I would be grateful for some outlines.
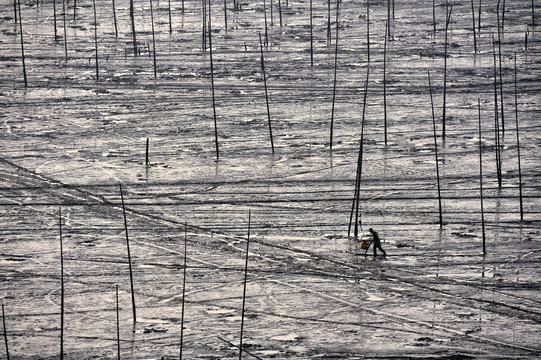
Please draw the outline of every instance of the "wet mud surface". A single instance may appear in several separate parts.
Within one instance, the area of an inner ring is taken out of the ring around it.
[[[12,2],[3,2],[0,25],[0,278],[10,356],[16,359],[58,358],[60,350],[60,269],[59,208],[62,212],[65,293],[64,352],[68,359],[117,358],[115,286],[119,287],[121,357],[141,359],[179,358],[182,315],[184,249],[187,245],[183,355],[187,358],[220,359],[238,356],[249,210],[251,219],[243,345],[245,358],[338,358],[537,359],[541,352],[541,185],[541,165],[539,4],[532,27],[531,1],[507,2],[502,37],[502,88],[497,88],[498,121],[502,127],[501,96],[503,92],[502,187],[496,176],[493,35],[497,38],[496,4],[482,4],[477,55],[474,51],[470,1],[449,1],[453,6],[447,51],[446,138],[441,138],[445,39],[445,1],[436,2],[436,34],[433,30],[432,1],[396,2],[385,62],[387,145],[384,136],[384,48],[387,1],[370,1],[370,70],[364,128],[364,148],[360,198],[361,229],[359,239],[348,235],[363,111],[363,90],[368,66],[366,2],[344,1],[340,4],[336,93],[332,152],[329,148],[336,37],[336,3],[331,4],[331,42],[327,40],[328,3],[313,2],[313,67],[310,62],[309,1],[282,1],[282,26],[277,1],[266,3],[269,45],[263,49],[275,153],[271,151],[258,33],[265,34],[264,2],[244,1],[239,12],[228,2],[228,27],[226,31],[222,1],[212,2],[212,42],[219,160],[216,156],[209,49],[203,50],[201,2],[171,1],[172,34],[169,30],[168,1],[153,1],[157,74],[154,78],[150,2],[134,1],[139,56],[133,56],[128,2],[116,2],[118,38],[115,34],[111,2],[97,0],[99,81],[96,77],[93,9],[91,1],[78,1],[74,19],[73,1],[67,4],[65,54],[62,3],[56,2],[57,34],[55,39],[52,1],[21,1],[23,39],[28,86],[24,87],[19,24],[14,22]],[[440,228],[428,69],[433,86],[444,226]],[[133,325],[126,239],[119,185],[123,188],[131,252],[137,319]],[[486,253],[483,257],[479,170],[478,98],[481,105],[483,180]],[[369,238],[368,227],[378,230],[388,257],[374,257],[360,249],[358,240]],[[524,217],[520,218],[519,179],[515,113],[518,119]],[[150,165],[145,166],[145,145],[148,137]],[[517,68],[517,99],[515,112],[515,53]]]

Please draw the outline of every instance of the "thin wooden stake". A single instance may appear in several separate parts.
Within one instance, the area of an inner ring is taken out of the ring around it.
[[[126,239],[128,258],[130,278],[131,292],[132,303],[133,321],[134,325],[136,322],[136,309],[134,291],[133,279],[132,266],[130,249],[129,244],[128,229],[126,215],[125,206],[123,197],[123,193],[121,184],[119,184],[121,197],[123,214],[124,220]]]
[[[148,166],[150,165],[149,158],[149,138],[146,138],[146,143],[145,160],[145,165]]]
[[[366,33],[367,39],[367,61],[369,66],[370,64],[370,5],[369,0],[366,0],[366,4],[367,8],[366,10],[367,14],[366,16],[367,30],[367,35]]]
[[[120,360],[121,356],[120,347],[120,335],[119,316],[119,302],[118,289],[118,285],[116,285],[116,325],[117,345],[117,359]]]
[[[331,43],[332,38],[331,35],[331,0],[327,0],[328,8],[328,12],[327,31],[327,44],[330,45]],[[338,1],[340,0],[336,0]]]
[[[479,40],[481,37],[481,24],[482,6],[482,0],[479,0],[478,18],[478,32]]]
[[[498,21],[497,20],[498,32],[498,43],[499,65],[499,77],[500,81],[499,84],[500,92],[501,118],[501,123],[502,133],[504,134],[505,133],[504,110],[503,87],[502,72],[502,59],[501,42],[501,38],[500,19],[499,12],[500,0],[498,0],[497,7],[497,11],[496,13]]]
[[[63,2],[63,22],[64,38],[64,42],[65,58],[66,63],[68,60],[67,38],[67,30],[66,17],[66,13],[65,4],[66,0],[62,0]]]
[[[442,211],[441,192],[440,182],[439,169],[439,164],[437,146],[437,141],[436,128],[434,108],[431,82],[429,69],[428,71],[428,78],[430,95],[431,103],[432,114],[433,130],[434,144],[436,165],[437,183],[438,195],[439,217],[439,222],[440,228],[443,227],[443,218]]]
[[[152,0],[149,0],[150,4],[151,20],[152,39],[153,45],[153,56],[154,74],[154,78],[157,78],[157,73],[156,56],[155,37],[154,23],[153,14],[153,5]]]
[[[95,0],[93,0],[93,4],[94,22],[94,26],[95,54],[95,60],[96,76],[96,80],[99,81],[99,72],[98,53],[98,45],[97,26],[96,6]]]
[[[14,22],[17,23],[17,17],[18,19],[17,13],[18,9],[17,11],[17,0],[13,0],[14,17]],[[532,0],[532,4],[533,2],[533,0]]]
[[[59,226],[60,248],[60,265],[61,275],[61,302],[60,309],[61,313],[60,322],[60,359],[62,360],[64,356],[64,297],[64,279],[63,260],[62,227],[62,223],[61,208],[59,208]]]
[[[265,46],[268,47],[268,30],[267,17],[266,0],[264,0],[264,16],[265,34]]]
[[[366,104],[368,89],[369,78],[369,74],[370,66],[367,66],[367,74],[363,98],[363,108],[361,124],[361,135],[359,152],[358,159],[358,177],[356,193],[355,219],[354,236],[358,237],[359,216],[360,196],[360,186],[362,175],[362,169],[364,150],[364,130],[365,122]]]
[[[22,18],[21,11],[20,0],[18,0],[17,3],[18,4],[19,20],[20,33],[21,43],[22,63],[23,67],[23,74],[25,87],[27,87],[28,86],[27,81],[26,68],[25,63],[24,42],[23,37]]]
[[[168,10],[169,26],[169,32],[171,35],[172,31],[172,23],[171,4],[171,0],[168,0]]]
[[[477,44],[475,24],[475,17],[474,4],[474,0],[471,0],[472,21],[473,23],[473,31],[474,49],[474,53],[477,54]]]
[[[181,323],[180,346],[180,360],[182,360],[183,350],[183,343],[184,325],[185,303],[186,278],[187,266],[187,223],[185,223],[184,229],[185,227],[184,248],[184,253],[183,276],[183,281],[182,300]]]
[[[134,18],[134,0],[130,0],[130,18],[131,22],[132,38],[134,54],[134,56],[137,56],[137,49],[136,32]]]
[[[495,134],[495,147],[496,169],[497,173],[498,185],[501,189],[502,183],[501,161],[500,152],[500,131],[499,120],[498,107],[497,84],[497,66],[495,46],[494,36],[492,36],[493,44],[493,54],[494,88],[494,102]]]
[[[112,0],[113,16],[115,32],[115,37],[118,37],[117,18],[116,15],[116,11],[115,0]]]
[[[486,244],[485,246],[486,241],[485,226],[484,214],[483,193],[483,184],[482,161],[482,144],[481,133],[482,135],[481,128],[481,116],[480,101],[478,98],[478,106],[479,128],[479,155],[480,177],[480,197],[481,215],[482,231],[482,235],[483,255],[487,254],[486,253]]]
[[[535,9],[534,0],[532,0],[531,2],[532,6],[531,4],[532,18],[532,29],[536,28],[535,27]]]
[[[520,211],[520,218],[522,222],[524,220],[523,201],[522,183],[521,166],[520,144],[519,135],[518,111],[518,104],[517,81],[517,73],[516,56],[515,52],[514,61],[514,78],[515,112],[515,123],[516,131],[517,153],[518,164],[519,182],[519,189]]]
[[[450,21],[452,10],[452,4],[449,10],[448,4],[446,0],[446,10],[447,14],[446,17],[445,36],[445,40],[444,63],[444,69],[443,100],[442,131],[442,138],[445,139],[446,135],[446,101],[447,79],[447,60],[448,38],[448,29]]]
[[[209,51],[210,59],[211,81],[212,98],[213,108],[213,112],[215,140],[216,154],[216,158],[219,159],[219,154],[218,135],[217,124],[216,105],[215,98],[214,75],[213,62],[212,39],[212,27],[211,8],[211,4],[209,0],[208,9],[208,14],[209,18],[208,23],[208,29]]]
[[[227,5],[226,0],[224,0],[224,17],[225,31],[229,30],[228,29],[227,18]]]
[[[269,104],[268,93],[267,85],[265,68],[264,59],[263,49],[261,35],[259,32],[260,49],[261,57],[261,64],[262,72],[264,83],[265,95],[267,111],[269,128],[271,147],[272,154],[274,154],[274,147],[272,131],[271,120]]]
[[[310,0],[310,63],[312,67],[313,65],[313,14],[313,0]]]
[[[384,47],[383,68],[383,91],[384,113],[384,142],[386,146],[388,142],[387,125],[387,106],[386,85],[386,65],[387,43],[388,31],[388,27],[386,24],[385,31]]]
[[[336,28],[335,51],[335,57],[334,72],[333,91],[332,104],[331,113],[330,136],[330,148],[332,151],[333,139],[334,115],[336,95],[337,70],[338,50],[338,45],[339,25],[338,21],[339,17],[339,8],[340,0],[337,0],[336,15]]]
[[[435,0],[433,0],[432,3],[433,22],[433,36],[435,39],[436,33],[436,17],[435,4]]]
[[[56,8],[56,0],[53,0],[53,9],[54,27],[54,36],[55,42],[57,39],[57,25]]]
[[[74,14],[73,18],[75,21],[76,17],[77,5],[77,0],[74,0],[73,5],[74,10]]]
[[[4,334],[5,343],[6,353],[7,360],[10,360],[9,350],[8,346],[7,331],[6,325],[4,308],[4,304],[2,302],[2,318]]]
[[[387,17],[386,28],[386,32],[388,37],[391,37],[391,25],[390,6],[390,1],[392,0],[387,0]],[[434,30],[435,28],[435,17],[434,18]],[[434,1],[436,0],[432,0]],[[433,15],[435,16],[435,14]]]
[[[250,237],[251,215],[251,209],[249,212],[248,228],[247,245],[246,249],[245,266],[244,278],[243,295],[242,307],[241,320],[240,341],[239,350],[239,360],[242,359],[243,345],[243,338],[244,322],[245,308],[246,298],[247,276],[248,263],[249,249]]]
[[[280,26],[281,28],[283,24],[282,19],[282,13],[281,0],[278,1],[279,13],[279,18]]]

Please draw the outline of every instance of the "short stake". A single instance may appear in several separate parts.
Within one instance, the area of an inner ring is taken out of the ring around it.
[[[239,352],[239,360],[242,358],[243,346],[243,339],[244,319],[245,311],[246,291],[247,277],[248,261],[249,249],[250,233],[251,215],[251,211],[249,211],[248,231],[247,242],[246,254],[245,263],[245,268],[243,294],[242,308],[241,321],[240,339]]]
[[[121,197],[123,214],[124,220],[126,239],[127,251],[128,255],[129,271],[130,276],[131,294],[132,301],[133,319],[134,325],[136,322],[136,309],[134,291],[133,279],[132,266],[130,250],[129,243],[128,230],[126,216],[125,206],[123,197],[123,193],[121,184],[119,184]]]

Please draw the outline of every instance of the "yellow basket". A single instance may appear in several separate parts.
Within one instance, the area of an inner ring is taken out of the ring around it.
[[[368,249],[370,245],[370,243],[365,241],[361,241],[360,245],[361,249]]]

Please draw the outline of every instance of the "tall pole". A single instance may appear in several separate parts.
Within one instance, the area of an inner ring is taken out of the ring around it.
[[[523,213],[523,200],[522,187],[521,164],[520,145],[519,134],[518,111],[518,106],[517,83],[517,71],[516,56],[515,52],[514,61],[514,82],[515,104],[515,121],[516,131],[517,153],[518,162],[519,182],[519,188],[520,210],[520,214],[521,222],[524,218]]]
[[[433,130],[434,143],[436,166],[437,184],[438,194],[439,216],[439,222],[440,228],[443,227],[442,209],[441,194],[440,180],[439,171],[439,164],[438,159],[437,142],[436,127],[435,120],[434,107],[432,93],[432,89],[429,69],[428,71],[428,75],[429,87],[431,103],[432,114]]]
[[[183,350],[183,345],[184,325],[185,303],[186,278],[187,266],[187,223],[185,223],[184,230],[185,228],[184,247],[184,253],[183,276],[183,281],[182,300],[181,323],[180,346],[180,360],[182,360]]]
[[[4,304],[2,302],[2,318],[4,334],[5,343],[6,353],[7,360],[10,360],[8,344],[7,335],[7,330],[6,325],[4,308]]]
[[[24,82],[26,88],[27,86],[27,79],[25,63],[24,43],[23,38],[22,20],[21,11],[20,0],[18,0],[17,5],[18,3],[19,21],[20,32],[21,44],[22,59]]]
[[[340,0],[337,0],[336,17],[336,28],[335,51],[335,57],[334,72],[333,91],[332,104],[331,113],[330,136],[330,148],[332,151],[333,139],[334,116],[336,94],[337,71],[338,44],[339,24],[338,22],[339,12],[339,8]]]
[[[130,14],[131,24],[132,36],[133,46],[134,56],[137,56],[137,48],[136,33],[134,19],[134,0],[130,0]]]
[[[95,58],[96,76],[96,80],[99,81],[99,72],[98,53],[98,44],[97,25],[96,7],[96,3],[95,0],[93,0],[93,4],[94,22],[94,26],[95,54]]]
[[[485,242],[486,244],[485,225],[484,215],[483,192],[483,184],[482,161],[482,150],[481,127],[481,116],[480,101],[478,98],[478,107],[479,129],[479,153],[480,175],[480,199],[481,211],[482,233],[482,237],[483,255],[487,254],[486,253],[486,247]]]
[[[60,257],[61,279],[61,308],[60,323],[61,321],[60,328],[60,359],[62,360],[64,356],[64,350],[63,346],[64,336],[64,282],[63,259],[63,255],[62,232],[62,223],[61,208],[59,208],[59,224],[60,246]]]
[[[388,141],[387,130],[387,104],[386,97],[387,99],[386,92],[386,62],[387,48],[388,26],[386,26],[385,29],[384,49],[383,68],[383,91],[384,113],[384,142],[386,146]]]
[[[153,11],[153,7],[152,0],[150,0],[151,23],[152,36],[153,48],[153,58],[154,74],[154,78],[157,78],[157,74],[156,57],[155,37],[154,26]]]
[[[444,67],[444,74],[443,101],[442,130],[442,138],[445,139],[446,133],[446,100],[447,78],[447,60],[448,38],[448,29],[450,21],[452,10],[452,5],[449,10],[447,0],[446,2],[446,11],[447,15],[446,16],[445,36]]]
[[[241,322],[240,340],[239,351],[239,360],[242,359],[243,343],[244,316],[245,312],[246,293],[247,277],[248,262],[249,250],[250,233],[251,215],[251,209],[249,212],[248,230],[247,243],[246,251],[245,266],[244,278],[243,297],[242,305]]]
[[[313,66],[313,16],[312,18],[313,10],[313,0],[310,0],[310,52],[311,66]]]
[[[119,316],[119,304],[118,289],[118,285],[116,285],[116,322],[117,342],[117,359],[120,360],[121,356],[120,355],[120,335]]]
[[[211,79],[211,89],[212,93],[213,113],[214,125],[216,156],[216,158],[219,159],[218,132],[217,129],[217,122],[216,107],[215,98],[214,75],[213,62],[212,39],[212,27],[211,8],[211,4],[210,0],[209,0],[208,7],[208,28],[209,50],[210,61]]]
[[[122,205],[123,213],[125,229],[127,249],[128,257],[129,269],[130,279],[131,291],[132,305],[133,319],[134,325],[136,322],[136,311],[134,291],[133,278],[131,258],[130,248],[129,245],[128,228],[127,224],[125,206],[123,196],[122,187],[119,183]]]
[[[264,84],[266,102],[268,121],[270,138],[271,144],[271,149],[273,155],[274,153],[274,147],[272,131],[271,120],[269,104],[268,93],[266,77],[264,59],[264,58],[261,35],[259,32],[260,49],[261,57],[261,65]]]

